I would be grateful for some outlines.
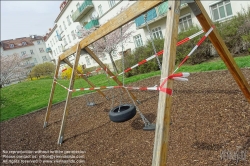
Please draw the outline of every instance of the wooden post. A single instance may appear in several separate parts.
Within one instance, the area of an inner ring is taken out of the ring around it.
[[[58,144],[61,144],[63,142],[65,126],[66,122],[66,120],[68,113],[71,99],[72,95],[72,91],[68,91],[66,102],[64,110],[62,122],[60,131],[58,140]],[[72,69],[71,79],[70,80],[70,84],[68,89],[71,90],[72,90],[74,86],[75,76],[78,64],[80,57],[80,53],[81,49],[79,43],[78,44],[77,51],[76,53],[74,65]]]
[[[95,54],[93,51],[92,51],[87,47],[85,47],[86,52],[100,65],[103,69],[107,69],[106,73],[107,72],[109,76],[113,76],[112,78],[119,86],[123,86],[122,82],[120,82],[120,80],[116,77],[115,76],[109,69],[109,68],[106,67],[102,62]],[[133,99],[135,101],[139,103],[139,99],[138,101],[135,96],[130,92],[128,90],[128,92]],[[123,88],[124,92],[127,92],[125,88]]]
[[[95,87],[95,85],[91,82],[84,76],[83,75],[81,76],[90,86]],[[63,61],[67,64],[72,68],[73,68],[73,66],[67,58],[66,57]],[[96,90],[96,91],[108,100],[107,96],[100,90]],[[76,72],[79,74],[81,74],[81,73],[77,68]]]
[[[250,102],[250,87],[246,79],[240,69],[237,65],[231,54],[228,49],[223,40],[216,29],[216,27],[210,34],[208,37],[224,62],[230,72],[248,101]],[[193,11],[204,30],[204,31],[208,31],[213,25],[213,24],[202,4],[200,0],[196,0],[196,1],[192,3],[188,3],[190,7]]]
[[[167,162],[168,148],[170,121],[170,115],[172,104],[172,97],[163,92],[159,92],[158,108],[157,115],[155,135],[155,138],[153,154],[152,166],[165,166]],[[165,78],[174,72],[175,61],[176,53],[176,47],[178,31],[178,27],[180,10],[180,0],[174,1],[169,1],[169,9],[167,16],[166,28],[165,35],[164,48],[162,68],[161,78]],[[168,88],[173,89],[173,80],[168,80],[162,88]]]
[[[48,122],[51,110],[52,103],[55,89],[56,83],[53,81],[52,84],[52,86],[50,96],[48,105],[45,117],[44,124],[44,128],[47,127]],[[58,58],[58,61],[54,75],[54,76],[53,80],[54,80],[58,78],[58,74],[60,66],[60,62],[61,62],[60,58]]]

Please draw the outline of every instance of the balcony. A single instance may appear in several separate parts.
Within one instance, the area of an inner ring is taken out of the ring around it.
[[[30,64],[26,64],[25,67],[26,68],[30,68],[35,66],[35,63],[28,63]]]
[[[26,55],[28,54],[22,56],[22,60],[25,60],[31,58],[33,57],[30,55]]]
[[[47,50],[46,51],[47,53],[52,52],[51,48],[49,47],[45,49]]]
[[[89,22],[84,26],[86,30],[87,29],[91,29],[93,27],[99,27],[99,23],[98,19],[94,19],[96,20],[92,20]]]
[[[92,0],[85,0],[76,11],[76,12],[73,13],[72,18],[73,22],[79,22],[89,10],[93,8],[94,6],[92,2]]]
[[[146,20],[148,24],[149,24],[158,20],[166,16],[167,15],[168,7],[168,3],[167,1],[163,3],[152,9],[147,12],[147,20]],[[142,15],[140,16],[135,19],[136,27],[138,28],[142,28],[142,27],[146,26],[144,18],[144,15]]]

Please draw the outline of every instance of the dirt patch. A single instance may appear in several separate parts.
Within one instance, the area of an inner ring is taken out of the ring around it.
[[[80,165],[107,166],[105,165],[124,166],[151,165],[154,142],[154,131],[143,131],[143,123],[138,113],[133,119],[123,123],[114,123],[109,120],[108,113],[111,108],[117,106],[120,102],[125,103],[132,103],[127,94],[118,90],[109,90],[104,92],[107,96],[111,97],[115,100],[108,101],[97,93],[91,94],[94,99],[96,106],[91,107],[86,105],[86,96],[72,99],[65,132],[65,140],[62,146],[57,145],[57,141],[65,102],[53,106],[48,127],[44,129],[43,125],[46,109],[1,123],[1,152],[3,156],[3,150],[8,151],[27,151],[48,150],[53,151],[57,150],[66,151],[86,151],[85,155],[86,163]],[[216,72],[195,73],[190,75],[188,82],[174,82],[173,106],[171,120],[168,165],[178,166],[183,165],[201,166],[202,165],[236,165],[237,161],[233,158],[229,156],[230,152],[246,152],[246,160],[242,160],[238,157],[238,165],[250,165],[250,106],[228,71],[220,71]],[[155,122],[157,114],[158,96],[158,92],[154,91],[132,91],[141,102],[139,108],[151,122]],[[153,86],[158,84],[161,77],[157,76],[131,85],[136,86]],[[247,78],[249,84],[250,82],[250,69],[242,69],[243,73]]]

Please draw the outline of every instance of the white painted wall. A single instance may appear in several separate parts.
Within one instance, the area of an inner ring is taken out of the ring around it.
[[[93,0],[92,2],[94,6],[94,8],[90,10],[82,20],[89,21],[92,14],[94,12],[99,14],[99,21],[100,25],[105,23],[112,18],[117,15],[118,11],[120,11],[121,7],[128,5],[129,6],[137,1],[119,1],[117,0],[115,5],[111,9],[108,2],[109,1],[97,1]],[[73,22],[71,18],[71,24],[69,27],[68,25],[66,17],[71,14],[71,11],[75,12],[77,10],[76,5],[79,2],[81,6],[83,1],[76,1],[72,1],[62,15],[60,19],[56,22],[58,31],[60,25],[64,31],[64,36],[70,35],[71,39],[71,43],[68,42],[68,38],[66,39],[69,44],[65,48],[69,48],[77,43],[80,39],[73,40],[71,35],[71,31],[77,29],[75,28],[81,24],[78,22]],[[129,42],[124,43],[124,51],[128,48],[134,49],[135,45],[132,37],[141,34],[144,45],[149,38],[149,34],[146,27],[140,29],[136,29],[135,23],[131,28],[131,30],[135,31]],[[57,47],[64,43],[61,41],[53,42],[53,46],[51,47],[51,41],[56,39],[52,39],[56,35],[55,30],[50,38],[46,42],[46,46],[49,46],[52,48],[53,54],[50,55],[57,60],[58,56],[63,53],[61,51],[55,54],[54,51],[59,49]],[[245,9],[250,5],[250,1],[235,1],[231,0],[231,5],[234,16],[238,12],[242,11],[243,6]],[[161,27],[162,33],[165,37],[166,17],[153,23],[149,24],[150,30],[157,27]],[[180,18],[185,15],[190,13],[191,15],[193,24],[199,26],[199,23],[189,7],[188,6],[181,9]],[[215,3],[219,2],[221,1],[207,1],[203,0],[205,1],[201,1],[208,14],[211,18],[210,6]],[[85,57],[89,55],[83,55],[80,59],[80,64],[86,64]],[[100,15],[98,8],[99,5],[102,5],[103,15]],[[97,66],[90,57],[91,65],[87,65],[87,67]],[[104,63],[110,63],[108,55]],[[63,21],[65,21],[67,28],[65,31]],[[117,52],[121,52],[121,46]],[[120,58],[119,54],[116,59]]]
[[[36,64],[40,64],[47,61],[43,61],[42,57],[45,56],[46,56],[48,62],[50,62],[50,57],[48,53],[46,53],[46,49],[44,41],[40,40],[39,39],[40,43],[41,44],[37,44],[37,41],[34,41],[33,44],[34,44],[33,46],[29,46],[20,48],[11,49],[7,50],[3,50],[2,46],[1,49],[1,54],[2,52],[3,56],[10,55],[14,55],[12,54],[16,53],[20,55],[21,55],[21,52],[26,51],[27,56],[28,55],[31,55],[31,58],[25,60],[28,64],[33,63],[36,65]],[[44,52],[41,53],[39,50],[39,48],[43,48]],[[31,54],[30,50],[33,50],[34,54]]]

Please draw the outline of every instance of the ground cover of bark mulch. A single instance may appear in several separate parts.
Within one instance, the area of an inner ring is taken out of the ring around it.
[[[7,154],[11,156],[10,151],[17,151],[22,152],[31,151],[32,153],[39,150],[44,151],[34,155],[42,161],[54,161],[58,159],[53,159],[54,154],[50,154],[49,150],[53,153],[57,150],[64,152],[71,151],[85,151],[85,162],[77,165],[98,166],[105,166],[109,165],[118,166],[147,166],[151,165],[154,142],[154,131],[143,131],[143,123],[138,113],[133,119],[123,123],[115,123],[110,121],[108,115],[109,109],[119,104],[122,96],[122,103],[131,103],[130,98],[121,91],[108,90],[103,93],[110,97],[114,96],[114,101],[112,107],[112,101],[108,101],[97,93],[92,94],[87,96],[90,100],[92,97],[97,105],[92,107],[86,105],[86,96],[76,98],[72,99],[65,132],[65,137],[64,142],[61,146],[57,145],[57,141],[60,128],[63,110],[65,102],[55,105],[53,105],[48,127],[44,129],[43,125],[46,109],[23,116],[1,123],[1,162],[3,162],[3,155]],[[228,71],[218,71],[214,72],[194,73],[189,76],[189,82],[179,82],[175,81],[174,86],[173,103],[173,107],[171,115],[171,123],[169,147],[168,165],[175,166],[179,166],[186,165],[191,166],[216,165],[238,165],[245,166],[250,165],[250,105],[245,98]],[[152,91],[132,91],[141,102],[139,108],[151,122],[156,122],[158,99],[158,92]],[[130,84],[134,86],[153,86],[158,84],[161,77],[157,76],[136,83]],[[250,69],[241,69],[247,78],[248,83],[250,83]],[[48,153],[53,157],[50,159],[45,157]],[[51,165],[39,163],[29,165]],[[61,164],[53,164],[56,165],[62,165],[61,161],[57,161]]]

